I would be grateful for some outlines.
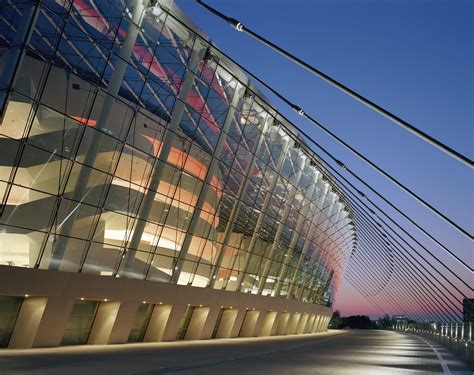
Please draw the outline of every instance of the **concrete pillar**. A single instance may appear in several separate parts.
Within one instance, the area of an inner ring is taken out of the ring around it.
[[[242,326],[246,316],[246,314],[248,310],[244,309],[239,309],[236,317],[234,323],[233,327],[232,327],[230,336],[231,338],[238,337]]]
[[[0,90],[5,88],[9,89],[13,87],[24,57],[26,47],[29,43],[34,30],[40,7],[39,1],[30,5],[25,4],[23,9],[22,16],[16,26],[16,32],[11,45],[19,47],[13,48],[8,48],[1,62],[0,71]],[[4,113],[7,106],[8,98],[8,94],[0,95],[0,123],[3,118]]]
[[[310,328],[310,333],[314,333],[315,332],[315,328],[317,320],[318,315],[317,312],[314,316],[314,318],[312,324]]]
[[[181,319],[182,318],[187,306],[184,304],[177,305],[173,305],[162,337],[162,341],[175,341]]]
[[[48,297],[36,335],[32,347],[52,347],[60,345],[64,332],[70,317],[75,300],[73,298],[55,297]]]
[[[276,314],[272,327],[270,334],[272,336],[276,335],[277,328],[280,316],[281,316],[282,312],[278,311]]]
[[[288,312],[285,312],[281,313],[278,319],[275,335],[287,335],[288,331],[288,327],[289,319],[291,314]]]
[[[301,317],[301,314],[297,312],[297,313],[292,314],[290,321],[289,321],[287,334],[290,335],[291,335],[295,334],[297,329],[298,323]]]
[[[259,315],[254,328],[253,332],[252,337],[256,337],[259,335],[261,328],[262,330],[263,325],[266,315],[267,311],[263,310],[261,310]]]
[[[256,310],[247,310],[247,311],[240,330],[239,337],[252,337],[255,329],[256,324],[260,314],[260,311]]]
[[[216,338],[227,338],[231,337],[232,332],[232,328],[234,327],[239,311],[238,309],[225,309],[222,316],[218,329],[217,328]]]
[[[201,337],[210,309],[209,307],[195,307],[185,335],[185,340],[197,340],[201,339]]]
[[[163,340],[164,335],[167,325],[172,309],[172,305],[155,305],[153,312],[144,337],[144,342],[158,342]]]
[[[311,314],[305,327],[304,332],[305,333],[311,333],[315,318],[316,318],[316,316],[315,314]]]
[[[313,331],[314,333],[318,333],[320,332],[319,329],[321,322],[322,316],[320,315],[318,315],[315,321],[314,328],[313,326]]]
[[[114,344],[127,343],[131,330],[133,327],[135,319],[140,303],[139,301],[122,301],[118,310],[114,324],[109,339],[109,344]]]
[[[28,297],[30,298],[25,298],[22,304],[8,347],[12,349],[21,348],[31,348],[38,331],[47,303],[47,298],[41,297]]]
[[[92,345],[97,344],[108,344],[110,337],[120,306],[120,302],[112,301],[107,302],[101,302],[97,311],[91,331],[87,343]]]
[[[320,332],[327,332],[327,326],[329,318],[325,316],[324,316],[322,320],[320,328]]]
[[[315,314],[315,316],[311,327],[310,328],[310,333],[315,333],[319,318],[319,314]]]
[[[317,314],[316,315],[312,328],[312,331],[310,332],[315,333],[319,332],[318,329],[319,324],[321,319],[321,315]]]
[[[321,316],[321,317],[318,328],[318,332],[323,332],[324,323],[325,319],[325,316]]]
[[[214,329],[217,323],[217,319],[218,319],[221,308],[219,307],[212,307],[209,312],[201,334],[201,339],[210,339],[212,335]],[[222,317],[221,320],[222,322]]]
[[[268,311],[264,314],[261,314],[264,316],[261,327],[259,330],[258,335],[260,337],[266,336],[270,336],[272,331],[275,320],[277,315],[277,311]]]
[[[296,334],[303,334],[309,317],[309,314],[307,313],[303,313],[298,323]]]

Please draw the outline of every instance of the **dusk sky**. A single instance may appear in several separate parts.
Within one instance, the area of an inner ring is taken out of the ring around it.
[[[225,1],[209,0],[208,4],[243,23],[249,28],[272,41],[471,159],[474,155],[474,75],[473,70],[474,2],[457,0],[442,1],[404,0],[397,1],[325,0],[229,0]],[[175,0],[185,12],[225,52],[301,107],[366,156],[469,232],[474,233],[473,171],[372,111],[242,33],[237,32],[190,0]],[[262,90],[282,112],[373,187],[448,247],[472,267],[474,250],[472,242],[336,143],[305,119],[300,117],[279,100]],[[367,314],[376,317],[386,312],[393,314],[402,313],[387,306],[384,311],[374,306],[345,281],[337,294],[335,307],[344,315]],[[472,274],[449,256],[359,184],[354,183],[470,285],[474,284]],[[473,297],[472,292],[456,283],[466,295]],[[368,262],[367,271],[376,266]],[[347,272],[354,272],[350,265]]]

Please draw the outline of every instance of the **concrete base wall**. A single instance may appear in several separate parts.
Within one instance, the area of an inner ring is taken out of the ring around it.
[[[143,341],[147,342],[174,341],[187,305],[195,306],[185,337],[186,340],[208,339],[218,324],[216,338],[280,335],[325,331],[332,312],[330,308],[283,298],[263,296],[221,290],[147,281],[54,271],[0,266],[0,295],[9,296],[26,296],[23,303],[9,344],[9,348],[23,348],[59,346],[70,317],[74,301],[83,298],[100,302],[87,344],[119,344],[127,341],[134,324],[139,305],[144,302],[155,304]],[[219,310],[226,309],[218,322]]]

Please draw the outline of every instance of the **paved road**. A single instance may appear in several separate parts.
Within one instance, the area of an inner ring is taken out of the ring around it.
[[[9,351],[0,350],[0,375],[19,374],[88,374],[125,374],[150,375],[167,373],[188,374],[332,374],[430,374],[472,374],[459,362],[438,346],[432,346],[418,337],[394,332],[378,331],[332,331],[328,333],[299,336],[187,342],[147,344],[135,344],[111,346],[91,346]]]

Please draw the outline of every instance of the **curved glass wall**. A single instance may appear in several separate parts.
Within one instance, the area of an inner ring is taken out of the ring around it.
[[[137,0],[132,7],[125,1],[51,0],[16,2],[6,0],[0,9],[0,102],[2,113],[0,128],[0,264],[15,266],[133,278],[292,298],[315,303],[330,303],[332,287],[337,283],[349,254],[353,231],[347,208],[318,168],[316,158],[295,133],[245,77],[195,32],[196,28],[164,7],[149,8]]]

